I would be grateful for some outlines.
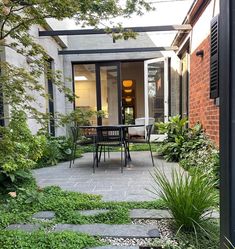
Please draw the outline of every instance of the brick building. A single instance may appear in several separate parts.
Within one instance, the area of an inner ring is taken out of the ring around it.
[[[182,67],[184,67],[184,61],[182,55],[186,53],[188,57],[187,64],[188,72],[187,93],[182,93],[181,96],[187,94],[187,104],[190,126],[193,126],[196,122],[200,122],[205,130],[209,137],[219,145],[219,102],[218,93],[213,95],[213,86],[211,86],[211,78],[213,73],[211,70],[211,66],[213,62],[211,58],[211,40],[215,34],[213,34],[213,23],[219,19],[217,19],[219,12],[219,0],[198,0],[194,2],[183,23],[192,25],[192,31],[188,34],[178,34],[172,44],[179,46],[178,54],[182,62]],[[185,84],[183,73],[182,76],[181,85]],[[184,85],[180,88],[183,89]]]

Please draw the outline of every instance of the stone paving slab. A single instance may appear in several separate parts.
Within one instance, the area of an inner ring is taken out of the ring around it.
[[[160,234],[158,228],[157,230],[155,225],[137,225],[133,224],[127,225],[119,225],[97,224],[88,224],[82,225],[62,224],[57,224],[55,227],[54,231],[56,232],[67,231],[65,230],[71,231],[85,233],[92,235],[93,236],[108,237],[135,238],[160,238]]]
[[[27,232],[33,232],[39,230],[41,226],[40,224],[13,224],[9,225],[6,229],[7,230],[21,230]]]
[[[50,220],[54,218],[55,218],[55,212],[51,211],[41,211],[36,213],[31,217],[37,219]]]
[[[130,211],[130,217],[133,219],[164,219],[172,219],[172,215],[170,214],[168,210],[164,210],[148,209],[134,209]]]
[[[105,213],[107,213],[111,210],[105,209],[96,209],[92,210],[78,210],[78,211],[81,215],[88,216],[94,216]]]
[[[94,174],[92,167],[93,157],[93,153],[85,153],[83,157],[75,160],[75,163],[72,168],[69,168],[69,162],[60,163],[55,166],[36,169],[32,171],[37,181],[37,184],[41,187],[55,185],[59,186],[64,190],[102,195],[103,201],[146,201],[153,200],[159,197],[146,190],[147,189],[152,189],[152,186],[156,186],[150,174],[155,169],[152,165],[151,159],[149,151],[144,152],[140,151],[138,152],[131,152],[132,161],[125,167],[123,173],[120,172],[120,152],[112,152],[109,159],[108,157],[105,163],[102,156],[101,162]],[[155,168],[163,169],[167,176],[171,177],[171,170],[173,169],[180,170],[178,164],[167,162],[154,156]]]
[[[88,249],[139,249],[139,246],[116,246],[108,245],[106,246],[94,247]]]

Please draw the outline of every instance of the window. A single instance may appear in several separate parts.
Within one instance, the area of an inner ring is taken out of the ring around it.
[[[54,112],[54,98],[53,85],[53,81],[51,75],[51,73],[53,69],[53,60],[49,60],[48,63],[47,83],[47,92],[49,96],[48,104],[47,108],[50,115],[49,126],[49,133],[53,136],[55,136],[55,122],[54,117],[55,119]]]

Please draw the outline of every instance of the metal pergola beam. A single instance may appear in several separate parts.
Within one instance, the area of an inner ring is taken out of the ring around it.
[[[172,47],[152,47],[134,48],[126,48],[108,49],[101,49],[83,50],[62,50],[58,51],[58,54],[60,55],[64,55],[81,54],[101,54],[114,53],[118,53],[137,52],[145,52],[170,51],[174,51],[178,49],[177,45]]]
[[[235,244],[235,32],[233,32],[235,29],[235,0],[220,0],[220,16],[219,23],[220,27],[219,48],[219,62],[220,104],[220,165],[221,163],[220,172],[220,226],[221,230],[220,234],[221,238],[221,243],[220,248],[232,248],[231,246],[225,247],[226,239],[231,240],[231,243]]]
[[[192,29],[191,25],[185,24],[181,24],[183,25],[173,25],[157,26],[137,27],[126,27],[124,28],[125,32],[130,30],[138,33],[145,32],[155,32],[174,31],[184,31],[186,32],[192,30]],[[61,36],[80,35],[88,35],[103,34],[107,34],[107,30],[103,29],[80,29],[76,30],[55,30],[43,31],[39,31],[39,36]],[[112,29],[111,28],[112,32],[117,33],[121,31],[118,29]]]

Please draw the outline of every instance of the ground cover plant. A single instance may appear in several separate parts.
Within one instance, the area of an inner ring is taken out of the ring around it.
[[[81,234],[73,232],[49,233],[45,231],[39,231],[30,233],[19,231],[0,231],[0,243],[1,249],[12,249],[16,248],[33,249],[53,249],[51,248],[60,249],[78,249],[97,246],[104,245],[99,240],[85,234]]]

